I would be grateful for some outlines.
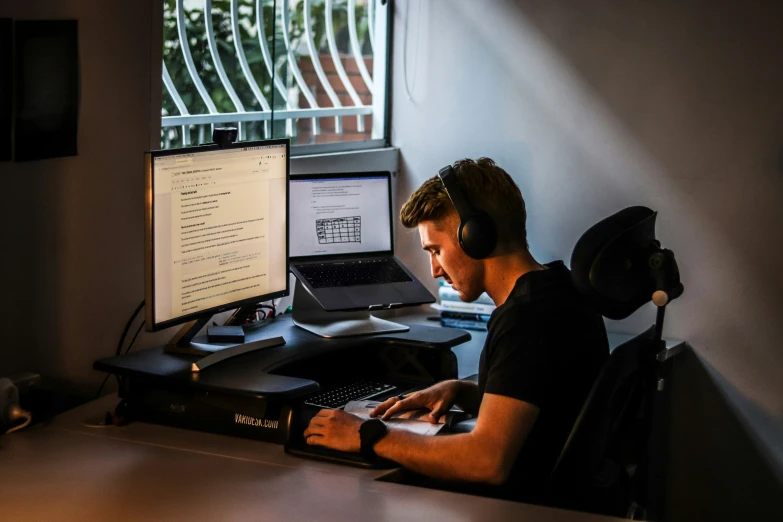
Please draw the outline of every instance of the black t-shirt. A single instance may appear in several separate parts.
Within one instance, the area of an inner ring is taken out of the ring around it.
[[[534,501],[540,494],[593,384],[609,354],[608,342],[602,317],[585,303],[573,287],[568,269],[560,260],[547,265],[548,269],[529,272],[520,277],[506,302],[494,311],[488,324],[488,335],[480,358],[478,388],[481,399],[487,393],[506,396],[533,404],[539,408],[539,415],[521,450],[508,481],[493,493],[498,496],[512,499]]]

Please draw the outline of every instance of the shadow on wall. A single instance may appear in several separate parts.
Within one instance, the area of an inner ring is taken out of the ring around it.
[[[765,417],[768,422],[773,422],[757,405],[747,404],[740,414],[727,400],[726,392],[741,395],[727,382],[716,382],[714,370],[688,348],[679,359],[678,366],[674,373],[670,427],[665,520],[672,522],[703,520],[734,522],[742,520],[783,520],[783,505],[779,502],[783,491],[783,476],[776,474],[767,452],[748,428],[744,416],[752,413]]]
[[[702,336],[715,320],[731,323],[736,309],[723,298],[728,291],[751,302],[748,310],[760,324],[773,325],[783,304],[782,294],[766,292],[770,286],[783,288],[783,275],[776,267],[783,255],[780,244],[771,244],[764,225],[783,219],[779,197],[783,184],[776,171],[781,138],[779,118],[783,115],[783,100],[776,94],[783,86],[783,74],[769,51],[776,42],[783,48],[768,2],[711,3],[709,10],[697,2],[662,2],[646,6],[602,0],[576,3],[559,0],[552,2],[513,2],[519,21],[515,29],[536,32],[561,64],[560,89],[543,90],[548,84],[530,79],[535,72],[552,72],[540,57],[524,57],[517,84],[526,87],[575,145],[580,146],[586,159],[605,179],[588,179],[612,195],[600,197],[594,216],[597,220],[627,204],[644,203],[663,212],[660,219],[661,236],[678,255],[691,290],[684,298],[692,305],[694,295],[712,304],[717,315],[703,321],[674,317],[669,325],[698,346],[712,345]],[[741,333],[726,329],[731,341],[747,341]],[[767,342],[780,336],[759,334]],[[505,41],[505,48],[516,49],[514,41]],[[599,145],[601,140],[615,143],[608,147]]]
[[[754,428],[783,468],[783,451],[776,442],[782,433],[783,399],[779,382],[783,354],[776,349],[783,334],[783,324],[778,319],[783,306],[782,242],[772,239],[770,225],[783,222],[783,178],[780,173],[783,109],[783,70],[779,66],[783,37],[776,22],[783,13],[783,4],[775,2],[680,2],[635,3],[594,0],[588,2],[507,0],[502,7],[484,10],[482,24],[472,24],[483,44],[503,66],[516,92],[501,92],[535,109],[536,121],[556,127],[551,134],[569,160],[558,162],[555,153],[538,150],[537,162],[543,157],[556,168],[573,167],[573,172],[533,172],[547,181],[537,181],[527,196],[533,208],[540,193],[541,223],[532,223],[531,242],[543,241],[545,251],[565,253],[585,227],[625,206],[641,203],[661,212],[657,235],[677,256],[687,291],[667,319],[667,336],[689,340],[712,365],[743,405],[755,404]],[[635,314],[630,321],[615,325],[617,331],[637,331],[648,324],[647,314]],[[466,24],[476,16],[475,8],[463,2],[453,8]],[[572,210],[578,201],[583,208]]]
[[[461,156],[489,155],[510,172],[522,188],[529,207],[529,233],[534,256],[568,258],[578,237],[592,224],[626,206],[641,204],[659,211],[658,238],[677,255],[686,291],[667,314],[665,336],[687,340],[710,365],[713,383],[743,415],[742,421],[765,445],[778,470],[783,470],[783,381],[783,351],[778,349],[783,330],[779,316],[783,306],[783,247],[777,227],[783,220],[783,176],[780,151],[783,144],[783,55],[783,33],[779,29],[783,3],[763,0],[696,2],[665,0],[654,2],[504,0],[496,2],[426,2],[419,57],[410,51],[408,71],[417,71],[414,103],[397,96],[394,120],[403,162],[398,204],[456,152]],[[426,258],[421,254],[417,236],[398,235],[399,253],[424,281],[430,278]],[[653,313],[645,308],[610,329],[620,332],[638,332],[649,326]],[[518,165],[519,147],[526,147],[529,160]],[[395,92],[402,90],[401,73],[396,75]],[[398,38],[395,49],[402,52],[403,38]]]

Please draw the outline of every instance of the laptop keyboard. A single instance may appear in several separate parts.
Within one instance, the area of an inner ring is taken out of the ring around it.
[[[404,282],[412,280],[408,275],[397,263],[394,259],[386,258],[382,259],[349,261],[340,262],[318,263],[295,266],[308,281],[313,288],[336,287],[343,287],[359,285]]]
[[[356,400],[364,400],[377,397],[386,393],[393,391],[397,388],[392,385],[366,381],[361,381],[346,385],[310,396],[304,402],[308,405],[321,408],[332,409],[336,409],[344,407],[348,402]]]

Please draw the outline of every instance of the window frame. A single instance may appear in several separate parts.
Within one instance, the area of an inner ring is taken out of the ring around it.
[[[384,71],[382,83],[385,92],[382,103],[377,103],[374,95],[371,105],[373,118],[379,113],[382,118],[382,137],[360,140],[333,142],[327,143],[295,144],[293,136],[282,136],[291,138],[291,157],[318,155],[330,155],[375,149],[388,148],[391,144],[392,78],[394,0],[373,0],[378,6],[385,5],[385,10],[386,50],[382,55],[374,55],[374,60],[381,56],[384,61],[380,70]],[[153,116],[151,122],[150,150],[162,149],[160,136],[163,125],[163,118],[162,114],[164,81],[163,76],[163,20],[164,7],[163,2],[153,2],[153,28],[151,42],[151,96]],[[276,109],[270,110],[273,120]],[[267,139],[277,139],[281,136],[271,136]],[[294,124],[301,118],[291,119]],[[332,107],[319,107],[319,109],[328,109]],[[329,118],[333,116],[323,116],[319,118]],[[375,71],[380,69],[373,67]],[[378,111],[380,105],[382,110]]]

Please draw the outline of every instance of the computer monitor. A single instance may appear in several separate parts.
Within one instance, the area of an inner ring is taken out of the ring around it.
[[[216,313],[289,295],[288,215],[289,205],[288,183],[290,175],[289,140],[283,139],[154,151],[146,153],[145,239],[146,325],[148,331],[155,331],[183,323],[187,323],[167,346],[167,350],[200,353],[217,350],[192,345],[191,339]]]

